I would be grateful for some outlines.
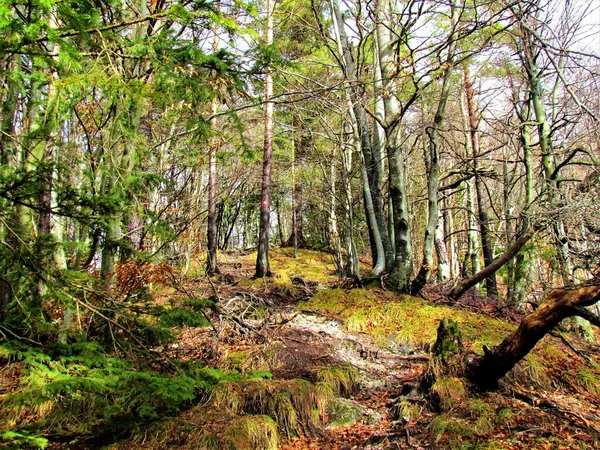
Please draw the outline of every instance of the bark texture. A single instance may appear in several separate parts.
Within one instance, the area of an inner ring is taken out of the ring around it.
[[[469,289],[485,279],[489,279],[491,277],[503,266],[516,255],[519,251],[533,236],[539,228],[539,226],[533,226],[523,234],[502,254],[492,261],[493,262],[471,277],[459,283],[452,289],[448,295],[450,299],[456,301]]]
[[[466,369],[468,378],[483,390],[495,389],[499,380],[504,376],[523,358],[527,355],[542,338],[564,319],[573,316],[578,315],[581,308],[592,305],[600,300],[600,285],[581,285],[574,288],[560,288],[551,292],[537,310],[523,319],[516,331],[506,338],[502,343],[491,349],[485,349],[484,355],[472,357],[467,363]]]
[[[274,105],[271,99],[273,91],[273,82],[271,69],[267,68],[265,76],[265,112],[264,149],[262,182],[259,233],[255,277],[258,278],[272,275],[269,264],[268,256],[269,246],[270,210],[270,194],[273,142],[272,144],[273,113]],[[267,0],[267,28],[266,45],[271,45],[273,41],[273,1]]]

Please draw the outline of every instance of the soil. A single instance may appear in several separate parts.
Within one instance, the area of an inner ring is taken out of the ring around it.
[[[486,448],[493,449],[600,448],[600,412],[590,396],[575,395],[559,386],[552,393],[525,387],[517,383],[504,383],[499,392],[480,396],[498,411],[504,408],[517,412],[513,420],[466,441],[450,440],[445,433],[436,441],[429,425],[439,413],[417,388],[431,360],[427,349],[401,345],[383,345],[368,334],[349,332],[337,318],[299,311],[297,301],[311,297],[317,290],[336,286],[338,282],[333,274],[325,281],[312,281],[299,276],[291,277],[292,287],[265,280],[248,281],[254,262],[237,254],[221,256],[221,275],[212,279],[201,277],[178,283],[176,289],[158,289],[155,293],[159,303],[177,302],[179,298],[214,298],[217,306],[210,317],[214,327],[200,328],[182,328],[175,343],[153,350],[169,358],[185,361],[200,361],[207,366],[238,370],[243,373],[250,370],[269,370],[275,379],[303,378],[315,382],[320,368],[345,365],[355,368],[360,374],[358,385],[345,401],[361,413],[349,425],[325,427],[318,436],[300,436],[282,443],[281,450],[304,449],[379,449]],[[522,316],[493,299],[482,302],[470,294],[458,307],[481,312],[510,321],[516,321]],[[0,396],[15,388],[19,378],[20,367],[14,364],[0,371]],[[419,411],[416,417],[403,416],[398,413],[397,403],[404,398]],[[450,412],[466,422],[478,419],[458,407]],[[428,293],[433,302],[445,302],[443,295],[435,289]],[[574,352],[556,339],[555,343],[564,352]],[[52,444],[49,448],[64,449],[64,444]],[[582,353],[597,351],[595,345],[592,350],[580,347]],[[115,448],[131,448],[126,441]],[[175,445],[167,448],[181,448]]]

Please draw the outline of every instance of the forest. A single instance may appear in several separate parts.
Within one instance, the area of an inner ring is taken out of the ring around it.
[[[0,449],[203,449],[210,450],[373,449],[600,449],[600,3],[574,0],[0,0]]]

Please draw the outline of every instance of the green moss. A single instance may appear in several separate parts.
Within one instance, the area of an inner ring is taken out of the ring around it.
[[[545,355],[532,352],[523,359],[513,370],[512,377],[521,382],[527,382],[535,386],[540,389],[550,389],[552,385],[552,377],[549,375],[552,364],[552,360]]]
[[[319,428],[321,424],[321,419],[325,414],[327,405],[331,400],[331,392],[315,385],[306,380],[298,379],[294,380],[244,380],[236,382],[225,382],[218,385],[214,391],[211,403],[215,409],[224,409],[234,414],[254,414],[267,415],[273,418],[282,432],[288,436],[295,436],[300,425],[305,430],[313,431]]]
[[[432,433],[436,441],[440,441],[444,437],[452,443],[453,442],[459,441],[464,438],[473,436],[473,430],[467,421],[449,414],[440,414],[432,420],[428,427]]]
[[[457,322],[447,318],[443,318],[438,326],[437,337],[433,350],[435,356],[446,364],[453,355],[463,349],[462,338]]]
[[[466,408],[470,413],[472,417],[476,417],[487,416],[491,414],[492,408],[490,404],[484,400],[477,398],[471,398],[467,400]]]
[[[584,395],[588,394],[593,396],[600,397],[600,375],[597,370],[586,368],[581,368],[577,370],[576,375],[570,377],[572,383],[576,390],[580,393]]]
[[[477,351],[482,351],[483,345],[491,346],[497,344],[507,335],[514,330],[514,326],[482,315],[442,306],[430,305],[424,300],[408,296],[404,296],[377,289],[355,289],[351,290],[335,289],[321,290],[308,301],[299,306],[302,310],[330,315],[343,320],[349,330],[365,332],[386,339],[390,335],[394,335],[398,343],[418,346],[435,342],[438,325],[441,319],[447,318],[456,322],[462,333],[464,340],[472,343],[472,348]]]
[[[351,395],[356,389],[359,379],[359,371],[350,365],[341,365],[339,366],[330,366],[319,369],[317,373],[320,380],[330,385],[334,394],[344,396]]]
[[[277,427],[274,421],[268,416],[248,416],[238,418],[235,423],[224,430],[223,435],[220,441],[221,448],[235,450],[277,450],[278,446],[278,442]]]
[[[347,426],[355,423],[363,417],[363,411],[361,407],[354,402],[341,398],[336,398],[329,406],[328,412],[330,419],[330,425],[335,426]]]
[[[417,420],[421,413],[422,408],[417,405],[412,403],[405,399],[404,399],[394,405],[393,409],[394,417],[401,419],[408,423]]]
[[[230,369],[237,370],[242,373],[244,373],[253,367],[252,357],[250,356],[248,351],[239,351],[237,352],[232,352],[228,354],[226,359],[225,366]]]
[[[430,390],[434,393],[439,403],[442,410],[448,410],[460,403],[466,398],[466,391],[462,380],[455,378],[438,378]]]
[[[242,287],[251,287],[258,288],[267,286],[272,289],[276,289],[283,294],[290,295],[297,295],[300,290],[291,282],[295,278],[301,278],[308,281],[320,283],[326,283],[334,281],[336,277],[335,265],[328,254],[311,250],[299,249],[297,258],[293,257],[292,249],[286,248],[277,248],[269,252],[269,261],[271,270],[275,276],[270,278],[258,279],[254,280],[248,279],[239,280],[241,281],[237,284]],[[256,260],[256,251],[245,256],[245,261],[252,262]]]
[[[42,449],[46,448],[48,444],[48,440],[45,438],[32,435],[26,432],[0,431],[0,447],[11,448],[33,448]]]
[[[501,426],[511,423],[516,417],[516,413],[512,409],[508,408],[501,408],[495,413],[494,418],[495,423]]]

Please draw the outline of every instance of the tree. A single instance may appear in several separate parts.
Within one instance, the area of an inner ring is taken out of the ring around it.
[[[260,222],[255,277],[260,277],[271,276],[271,272],[268,259],[269,247],[270,209],[271,172],[272,164],[273,138],[273,103],[271,100],[273,93],[273,88],[272,69],[268,64],[265,69],[265,101],[264,124],[264,148],[263,163],[262,184],[260,208]],[[266,7],[266,35],[265,44],[269,50],[273,43],[273,17],[274,5],[273,0],[267,0]]]

